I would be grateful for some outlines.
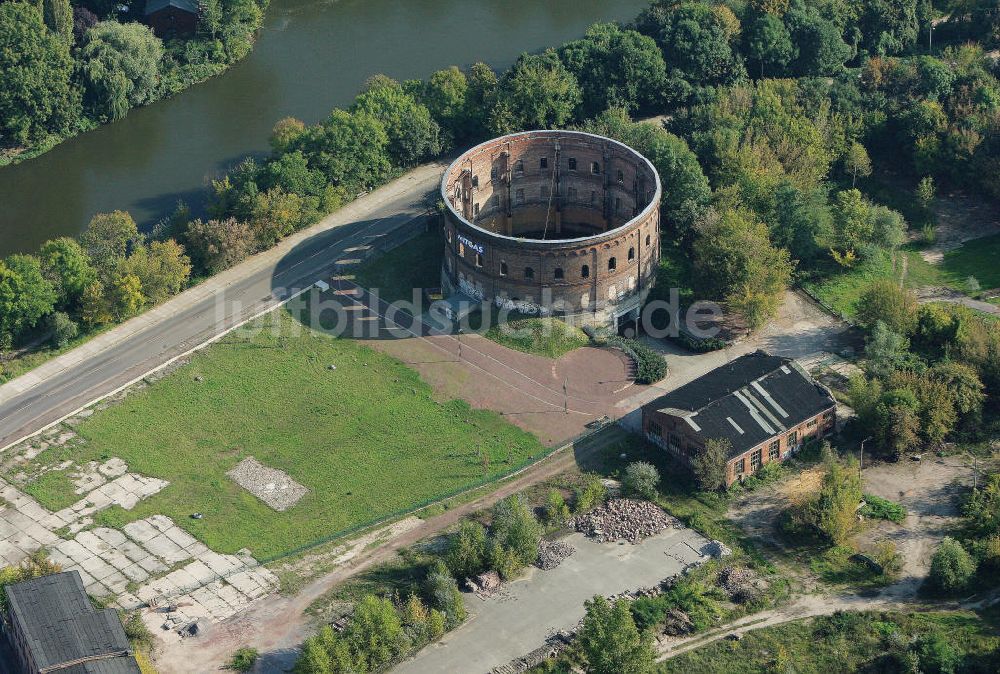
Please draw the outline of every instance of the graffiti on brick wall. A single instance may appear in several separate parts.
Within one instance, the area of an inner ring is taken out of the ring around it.
[[[483,291],[470,281],[460,277],[458,284],[461,291],[470,297],[474,299],[480,300],[484,299],[484,295]]]
[[[508,298],[496,297],[494,301],[497,307],[503,309],[529,315],[537,315],[544,316],[550,313],[548,308],[527,301],[513,300]]]

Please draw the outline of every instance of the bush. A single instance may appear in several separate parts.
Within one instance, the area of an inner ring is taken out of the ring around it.
[[[940,591],[948,593],[959,591],[967,587],[976,570],[976,563],[969,554],[959,542],[949,537],[945,537],[939,545],[932,558],[928,577],[928,581],[932,587]]]
[[[598,477],[590,477],[584,487],[575,490],[574,499],[574,513],[580,513],[586,512],[602,504],[607,496],[607,489]]]
[[[484,569],[487,546],[487,538],[485,528],[477,522],[465,520],[461,525],[458,532],[451,538],[448,550],[446,554],[446,563],[452,574],[457,578],[464,578],[474,576]]]
[[[666,361],[663,356],[636,340],[623,338],[617,335],[593,336],[592,338],[595,344],[617,348],[626,353],[634,361],[636,368],[636,382],[642,384],[652,384],[661,380],[667,375],[668,369]]]
[[[548,494],[547,501],[545,508],[545,516],[547,523],[551,525],[564,523],[570,516],[570,511],[561,492],[556,489],[551,489]]]
[[[626,468],[623,482],[623,486],[627,494],[640,496],[647,500],[655,499],[657,492],[657,487],[660,481],[660,475],[654,466],[646,462],[631,462]]]
[[[227,664],[228,669],[239,672],[248,672],[252,669],[258,658],[258,651],[254,648],[245,646],[238,649],[234,652]]]
[[[865,506],[861,509],[861,514],[866,517],[877,519],[889,520],[898,524],[904,521],[907,513],[904,507],[897,503],[871,494],[864,494],[863,498],[865,502]]]
[[[47,325],[50,332],[50,343],[57,348],[63,348],[73,339],[78,335],[79,329],[77,325],[66,313],[57,311],[49,315],[47,319]]]

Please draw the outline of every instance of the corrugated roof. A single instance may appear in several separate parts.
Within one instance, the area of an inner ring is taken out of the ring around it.
[[[131,649],[118,615],[113,609],[95,609],[85,591],[80,574],[76,570],[42,577],[11,585],[6,588],[10,610],[24,630],[24,636],[34,661],[41,670],[89,658],[101,658],[128,661],[135,665],[134,669],[81,669],[78,673],[95,672],[112,674],[138,672],[134,659],[130,657]],[[95,666],[104,660],[92,660],[86,666]],[[124,666],[119,663],[109,664],[114,667]]]
[[[835,402],[827,390],[813,381],[809,375],[790,359],[774,356],[760,351],[743,356],[651,402],[646,406],[667,414],[684,418],[696,433],[704,439],[728,439],[732,446],[730,456],[734,457],[834,406]]]
[[[173,7],[196,14],[199,14],[199,4],[197,0],[147,0],[144,12],[147,16],[155,12],[168,7]]]

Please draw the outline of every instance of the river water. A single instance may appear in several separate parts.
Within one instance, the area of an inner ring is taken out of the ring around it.
[[[170,213],[178,199],[197,205],[210,181],[247,153],[266,151],[269,132],[277,119],[290,115],[311,123],[324,118],[334,106],[347,106],[369,76],[381,72],[398,79],[417,78],[452,64],[462,66],[481,60],[503,69],[523,51],[534,51],[579,36],[594,21],[630,20],[649,0],[315,0],[273,0],[253,54],[227,72],[165,101],[132,111],[123,120],[68,140],[43,156],[0,170],[0,254],[34,251],[46,239],[78,233],[94,213],[125,208],[145,228]]]

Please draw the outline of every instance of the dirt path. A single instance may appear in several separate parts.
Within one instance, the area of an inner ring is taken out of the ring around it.
[[[920,303],[937,302],[956,303],[982,312],[1000,316],[1000,306],[983,301],[974,299],[951,288],[930,286],[918,289],[916,295]]]
[[[344,565],[310,582],[292,597],[275,596],[256,604],[247,612],[231,620],[212,626],[206,635],[163,647],[155,656],[156,665],[161,674],[218,671],[239,646],[249,645],[266,654],[267,663],[262,663],[258,671],[280,671],[291,666],[297,654],[297,647],[314,629],[305,611],[310,604],[336,585],[380,563],[390,560],[400,550],[448,529],[469,514],[492,505],[503,498],[550,478],[575,466],[579,460],[592,455],[622,438],[625,432],[613,426],[574,446],[563,448],[516,476],[500,484],[495,491],[432,518],[381,545],[363,552]]]

